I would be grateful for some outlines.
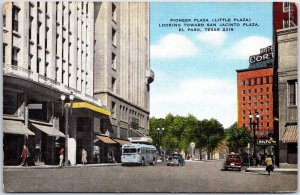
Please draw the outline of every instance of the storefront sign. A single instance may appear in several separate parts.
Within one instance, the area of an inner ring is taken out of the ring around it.
[[[276,141],[275,141],[272,139],[257,139],[257,145],[269,146],[270,145],[276,145]]]

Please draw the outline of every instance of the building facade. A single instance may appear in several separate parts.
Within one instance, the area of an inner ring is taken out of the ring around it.
[[[111,128],[108,134],[112,137],[126,138],[131,137],[140,137],[148,134],[149,128],[149,100],[150,84],[154,78],[154,74],[149,65],[149,3],[127,2],[129,3],[107,2],[99,4],[95,4],[95,51],[94,74],[94,96],[104,101],[111,109],[112,114],[110,117]]]
[[[297,27],[292,28],[288,28],[277,31],[278,51],[278,69],[279,109],[279,122],[280,154],[280,163],[297,164],[297,155],[298,129],[297,125],[298,115],[297,101],[298,97],[297,74],[298,59],[297,40],[298,40],[297,35],[298,37]]]
[[[106,59],[101,53],[111,54],[112,47],[108,49],[105,40],[109,41],[112,37],[109,32],[103,37],[99,37],[100,29],[107,29],[108,24],[112,25],[112,18],[107,18],[100,27],[98,22],[108,13],[106,11],[98,8],[108,6],[112,7],[112,3],[90,2],[51,2],[7,2],[3,4],[3,121],[4,143],[4,165],[17,165],[23,143],[27,145],[35,161],[47,164],[58,164],[58,149],[64,147],[68,148],[68,160],[73,164],[80,163],[81,151],[83,147],[88,153],[88,163],[97,162],[106,162],[109,156],[105,153],[117,153],[119,146],[125,140],[119,139],[113,141],[111,137],[126,137],[112,134],[109,138],[102,134],[113,132],[115,128],[119,129],[120,123],[114,123],[110,115],[115,110],[114,115],[119,115],[117,108],[117,100],[114,106],[111,100],[104,96],[97,95],[96,89],[100,82],[112,82],[112,72],[99,72],[100,69],[107,69],[108,62],[100,61]],[[60,99],[61,95],[74,95],[75,99],[70,105]],[[143,4],[127,4],[128,9],[142,9]],[[139,49],[148,54],[148,46],[146,42]],[[149,94],[143,96],[136,96],[136,101],[141,98],[148,102]],[[119,49],[116,55],[121,56],[123,52],[130,48],[123,48],[123,50]],[[135,74],[145,76],[147,71],[143,69]],[[149,114],[149,107],[145,106],[145,117],[146,120]],[[111,150],[107,145],[101,146],[108,142],[115,143]],[[145,64],[149,67],[148,58],[144,58]],[[145,122],[144,126],[146,131],[149,125]],[[146,32],[148,33],[148,26],[144,26]],[[115,7],[121,14],[120,7]],[[107,80],[100,80],[97,78],[107,78]],[[148,9],[144,7],[144,11],[148,13]],[[131,78],[131,74],[124,77]],[[134,83],[129,83],[131,88]],[[118,91],[122,86],[118,85]],[[124,118],[130,118],[125,114]],[[118,61],[123,58],[119,57]]]
[[[273,42],[275,51],[274,68],[274,117],[278,120],[274,120],[274,127],[277,133],[276,139],[279,143],[277,153],[278,165],[284,163],[288,163],[292,164],[297,163],[297,119],[297,85],[296,87],[297,79],[297,28],[298,24],[297,17],[297,11],[298,7],[295,2],[273,2]],[[294,102],[287,98],[296,96]]]

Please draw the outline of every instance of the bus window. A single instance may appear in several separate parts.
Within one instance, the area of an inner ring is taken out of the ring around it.
[[[130,153],[136,153],[137,152],[135,148],[130,148],[132,149],[128,148],[124,148],[126,149],[123,149],[123,154]]]

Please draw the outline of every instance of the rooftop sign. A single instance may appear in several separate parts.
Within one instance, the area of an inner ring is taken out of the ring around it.
[[[250,64],[249,69],[259,68],[272,66],[273,64],[274,53],[273,50],[273,46],[267,46],[269,47],[261,48],[260,50],[260,54],[250,56],[249,58],[249,62]]]

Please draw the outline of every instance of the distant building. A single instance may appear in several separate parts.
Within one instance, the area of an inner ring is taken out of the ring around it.
[[[268,135],[273,133],[273,94],[272,90],[273,80],[273,72],[272,61],[273,57],[269,55],[269,61],[264,61],[260,60],[264,54],[258,54],[260,55],[251,56],[249,60],[250,60],[250,65],[248,69],[237,70],[237,86],[238,108],[238,127],[246,127],[248,131],[252,132],[254,127],[250,127],[250,121],[249,116],[250,112],[253,115],[252,122],[255,123],[255,113],[259,114],[259,125],[256,124],[256,137],[267,137]],[[268,55],[272,53],[273,51],[269,51]],[[268,49],[272,50],[272,46]],[[256,60],[258,58],[259,62]]]

